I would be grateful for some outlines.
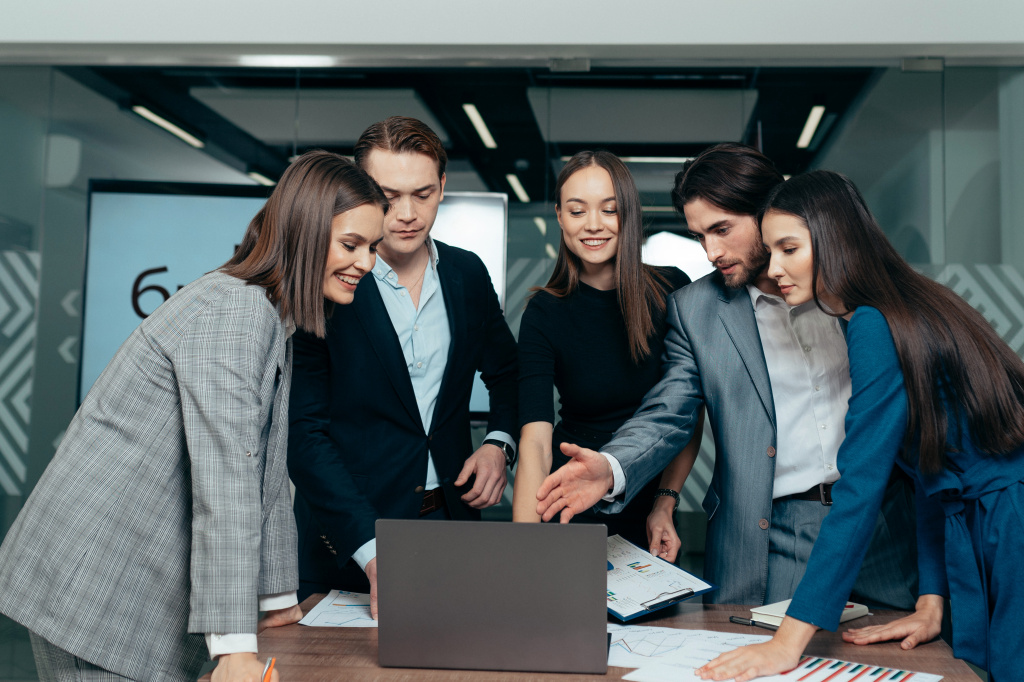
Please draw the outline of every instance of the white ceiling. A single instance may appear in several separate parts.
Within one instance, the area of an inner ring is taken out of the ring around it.
[[[448,135],[412,89],[301,89],[298,98],[294,89],[191,88],[190,94],[236,125],[263,142],[274,145],[291,144],[294,140],[300,148],[319,145],[351,147],[366,127],[393,115],[411,116],[427,123],[447,145]]]
[[[703,143],[742,138],[757,100],[757,90],[700,90],[569,88],[529,88],[528,93],[529,100],[545,140],[556,142],[582,142],[605,141],[615,143]]]

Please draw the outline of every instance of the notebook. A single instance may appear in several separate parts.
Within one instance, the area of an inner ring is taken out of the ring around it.
[[[785,600],[779,602],[758,607],[751,608],[752,619],[757,621],[779,626],[792,600]],[[868,614],[868,608],[864,605],[851,602],[847,602],[843,612],[840,618],[840,622],[845,622]]]

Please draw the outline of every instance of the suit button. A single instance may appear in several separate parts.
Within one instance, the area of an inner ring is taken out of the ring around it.
[[[759,527],[763,530],[767,530],[769,527],[769,521],[766,519],[762,518],[759,522]]]
[[[425,487],[421,485],[417,486],[414,490],[414,492],[419,493],[423,493],[425,489]]]
[[[429,435],[428,436],[428,441],[432,441],[433,437],[433,435],[431,434]]]
[[[247,457],[251,457],[252,456],[251,451],[247,451],[246,454]]]
[[[773,446],[769,446],[767,449],[767,455],[770,457],[774,457],[776,454],[776,450]]]

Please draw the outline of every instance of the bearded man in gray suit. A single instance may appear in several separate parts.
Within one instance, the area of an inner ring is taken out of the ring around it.
[[[569,445],[561,446],[575,460],[551,475],[538,492],[538,511],[548,521],[561,511],[562,522],[595,504],[600,511],[617,512],[688,443],[704,406],[717,444],[715,469],[703,506],[709,518],[704,577],[722,588],[705,599],[722,603],[763,604],[791,598],[803,574],[821,523],[831,505],[831,484],[840,477],[835,457],[843,440],[850,381],[844,333],[839,320],[821,311],[813,302],[791,308],[784,303],[777,283],[765,274],[768,260],[756,218],[765,197],[783,178],[765,156],[740,144],[715,145],[682,167],[672,194],[675,206],[717,270],[669,297],[663,376],[637,412],[599,453]],[[854,590],[855,599],[875,605],[911,610],[916,599],[917,575],[912,492],[901,476],[893,475],[866,559]]]

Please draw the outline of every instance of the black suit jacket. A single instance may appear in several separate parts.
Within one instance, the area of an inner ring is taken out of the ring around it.
[[[429,447],[452,519],[479,519],[479,512],[464,504],[453,484],[472,451],[469,404],[475,372],[479,369],[490,396],[489,431],[517,432],[517,350],[484,264],[474,253],[433,241],[438,257],[438,274],[451,332],[450,350],[429,432],[424,431],[402,348],[372,273],[362,278],[352,304],[336,307],[327,325],[326,340],[301,332],[295,332],[288,458],[289,473],[296,488],[295,514],[299,532],[299,567],[301,580],[352,589],[352,576],[363,577],[349,560],[353,552],[376,535],[374,525],[377,518],[418,518],[426,476]]]

